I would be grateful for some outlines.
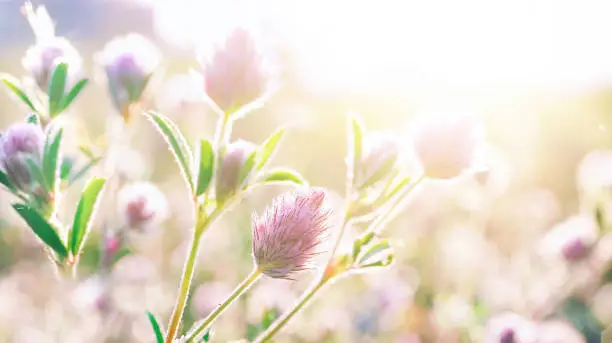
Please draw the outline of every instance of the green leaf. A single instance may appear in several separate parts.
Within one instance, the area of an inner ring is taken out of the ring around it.
[[[367,245],[371,241],[374,236],[374,232],[369,232],[364,235],[363,236],[356,239],[355,240],[353,245],[352,258],[354,260],[357,258],[360,253],[363,246]]]
[[[258,171],[262,169],[266,164],[271,157],[275,150],[280,140],[283,135],[285,130],[284,128],[281,128],[275,132],[270,136],[266,139],[262,145],[261,149],[258,153],[258,160],[256,170]]]
[[[375,244],[371,247],[363,254],[359,260],[359,264],[367,263],[368,260],[379,253],[385,250],[390,248],[390,244],[389,244],[388,240],[385,240]]]
[[[202,340],[203,343],[208,343],[212,338],[212,329],[210,329],[203,335]]]
[[[16,211],[26,222],[37,236],[49,247],[55,251],[62,260],[66,258],[68,254],[68,252],[62,241],[52,226],[34,209],[24,204],[13,204],[13,207]]]
[[[176,125],[168,118],[160,114],[153,112],[144,113],[153,123],[169,145],[170,149],[178,164],[181,172],[189,187],[191,192],[195,191],[191,169],[193,157],[186,140]]]
[[[21,88],[19,84],[19,81],[8,75],[1,75],[0,79],[9,89],[11,91],[24,103],[34,112],[38,112],[38,111],[33,103],[26,94]]]
[[[200,155],[199,166],[198,183],[196,192],[196,196],[203,194],[207,190],[209,186],[213,176],[214,164],[215,157],[214,156],[214,150],[211,142],[205,139],[200,141]]]
[[[59,111],[63,111],[67,109],[81,92],[87,84],[89,80],[87,79],[81,79],[81,80],[77,82],[61,101],[61,106],[60,104],[61,110]]]
[[[14,186],[11,183],[8,177],[8,175],[1,170],[0,171],[0,184],[4,185],[6,188],[13,192],[17,191],[16,190]]]
[[[88,183],[82,193],[76,212],[75,212],[73,225],[69,237],[69,248],[75,257],[79,254],[85,238],[90,228],[92,219],[100,194],[106,179],[94,177]]]
[[[389,158],[379,167],[379,169],[375,172],[366,180],[360,185],[360,189],[364,189],[369,187],[375,184],[383,179],[391,173],[392,173],[397,160],[397,155]],[[358,161],[354,162],[358,164]]]
[[[64,62],[57,64],[54,70],[49,85],[47,92],[49,99],[49,115],[52,119],[54,117],[62,111],[62,104],[64,95],[68,69],[68,65]]]
[[[351,175],[350,179],[355,180],[356,175],[358,175],[358,170],[362,155],[363,143],[363,134],[364,130],[363,125],[360,118],[358,114],[354,113],[349,113],[348,132],[348,157],[347,161],[348,165],[348,171]]]
[[[37,125],[41,125],[39,115],[36,113],[32,113],[27,116],[25,121],[30,124]]]
[[[81,178],[94,166],[102,159],[100,158],[95,158],[92,160],[82,168],[78,171],[71,175],[68,180],[68,185],[72,184]]]
[[[375,262],[364,264],[362,264],[358,267],[362,268],[379,267],[385,267],[390,265],[393,261],[393,256],[394,255],[390,254],[386,256],[385,255],[384,259]]]
[[[263,182],[291,182],[296,184],[303,185],[307,183],[301,175],[297,172],[289,169],[281,168],[276,168],[265,173],[262,179]]]
[[[164,338],[160,326],[154,316],[151,312],[147,312],[148,317],[155,334],[157,343],[164,343]]]
[[[74,168],[75,160],[72,158],[68,157],[64,157],[60,166],[60,179],[63,180],[68,180],[72,172],[73,166]]]
[[[242,187],[246,187],[248,185],[249,177],[251,174],[251,172],[255,166],[256,163],[257,153],[256,151],[253,151],[246,160],[240,171],[239,176],[239,183]]]
[[[43,170],[39,164],[30,157],[25,157],[25,161],[31,175],[34,181],[42,186],[46,191],[50,191],[50,182],[46,178]]]
[[[61,129],[54,135],[48,135],[45,145],[43,159],[43,165],[42,167],[45,178],[49,184],[51,190],[55,189],[56,184],[60,173],[58,166],[59,153],[63,134],[63,130]],[[51,141],[51,137],[53,137]]]

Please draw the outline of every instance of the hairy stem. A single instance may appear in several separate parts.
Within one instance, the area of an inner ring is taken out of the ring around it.
[[[179,294],[169,323],[167,334],[165,339],[165,343],[172,343],[177,334],[178,330],[186,304],[195,268],[199,247],[200,239],[204,230],[199,228],[197,223],[193,237],[182,274],[179,290]]]
[[[254,269],[231,294],[231,295],[212,312],[193,330],[188,335],[186,339],[186,343],[192,343],[209,327],[216,318],[220,315],[239,297],[244,293],[261,277],[262,273],[258,268],[254,268]]]

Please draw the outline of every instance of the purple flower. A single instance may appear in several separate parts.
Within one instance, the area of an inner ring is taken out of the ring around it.
[[[599,233],[597,224],[591,216],[587,215],[575,215],[555,225],[546,235],[542,241],[542,248],[545,255],[560,256],[568,262],[574,262],[582,260],[589,256],[596,241]]]
[[[33,77],[40,89],[46,92],[49,86],[51,77],[58,63],[63,62],[68,64],[68,84],[72,83],[81,69],[82,61],[80,54],[65,37],[56,37],[54,24],[44,6],[40,6],[35,9],[28,2],[24,8],[31,27],[36,37],[36,43],[27,50],[22,60],[22,64],[29,74]]]
[[[168,203],[163,193],[154,185],[148,182],[137,182],[123,187],[118,194],[118,212],[128,226],[139,231],[145,231],[158,225],[167,218],[168,210]]]
[[[40,126],[26,123],[18,123],[11,126],[4,132],[0,138],[0,166],[4,169],[12,184],[17,188],[27,192],[31,191],[33,179],[26,161],[28,158],[33,160],[34,162],[39,163],[41,158],[45,140],[45,135]]]
[[[518,314],[511,312],[503,313],[490,318],[486,325],[486,343],[535,343],[537,335],[537,324],[526,318]]]
[[[126,115],[125,111],[128,106],[140,101],[152,75],[159,66],[160,62],[160,54],[157,48],[146,38],[138,34],[131,33],[125,36],[117,37],[107,43],[99,57],[99,62],[105,70],[110,94],[115,106],[122,114]]]
[[[263,57],[257,49],[256,41],[249,31],[241,28],[236,28],[228,36],[223,46],[215,51],[209,60],[203,62],[205,90],[208,96],[224,111],[231,112],[256,100],[266,92],[268,87],[269,75],[264,66]]]
[[[483,128],[468,118],[459,116],[440,119],[424,120],[418,127],[413,141],[415,152],[426,176],[438,179],[448,179],[456,177],[468,170],[473,168],[484,141]]]
[[[275,198],[272,205],[267,208],[262,216],[253,215],[253,254],[256,263],[261,272],[271,278],[290,279],[295,273],[313,268],[313,258],[321,253],[323,244],[329,233],[331,211],[326,208],[326,191],[320,188],[303,188]]]

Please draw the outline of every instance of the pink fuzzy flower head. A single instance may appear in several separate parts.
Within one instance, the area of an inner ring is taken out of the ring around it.
[[[313,268],[313,259],[322,252],[322,246],[329,233],[331,212],[326,206],[326,191],[320,188],[304,188],[275,198],[272,205],[267,208],[262,216],[253,215],[253,251],[254,259],[261,272],[271,278],[290,279],[297,272]]]
[[[220,162],[220,167],[216,182],[216,198],[218,202],[223,202],[233,195],[240,187],[242,183],[241,177],[247,177],[242,174],[242,169],[249,158],[256,150],[256,145],[250,142],[242,140],[238,140],[229,144],[228,144],[224,154]]]
[[[115,38],[108,43],[106,45],[99,57],[99,61],[103,68],[106,74],[108,86],[112,99],[117,109],[123,113],[125,107],[140,101],[152,75],[159,66],[160,62],[160,54],[158,50],[148,39],[141,35],[132,33],[125,36]]]
[[[158,225],[167,218],[168,210],[168,206],[167,201],[163,193],[154,185],[148,182],[137,182],[123,187],[118,194],[118,212],[128,226],[139,231],[145,231]]]
[[[484,141],[484,132],[481,127],[467,117],[458,116],[439,119],[433,119],[425,120],[419,125],[413,138],[413,144],[416,154],[427,177],[439,179],[448,179],[456,177],[468,170],[473,168]]]
[[[42,129],[37,125],[22,123],[18,123],[11,126],[4,132],[0,138],[0,167],[5,171],[11,182],[16,187],[27,192],[31,190],[32,182],[33,179],[27,164],[26,159],[30,158],[35,162],[40,162],[45,139],[45,135]]]
[[[268,87],[269,75],[264,66],[262,54],[258,51],[258,47],[253,35],[248,30],[241,28],[236,28],[228,36],[223,46],[216,50],[208,60],[203,62],[205,89],[208,96],[223,110],[227,112],[235,111],[241,107],[256,100],[266,92]]]

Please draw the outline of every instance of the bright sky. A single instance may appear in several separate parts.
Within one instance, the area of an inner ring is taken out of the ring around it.
[[[568,89],[573,90],[596,86],[612,82],[612,0],[410,0],[320,0],[298,1],[269,0],[248,1],[184,0],[150,0],[156,11],[160,33],[167,39],[187,46],[223,32],[236,15],[264,22],[270,29],[288,42],[299,64],[300,73],[305,84],[319,91],[329,93],[350,91],[359,93],[434,92],[459,90],[472,92],[485,91],[510,92],[515,90]]]

